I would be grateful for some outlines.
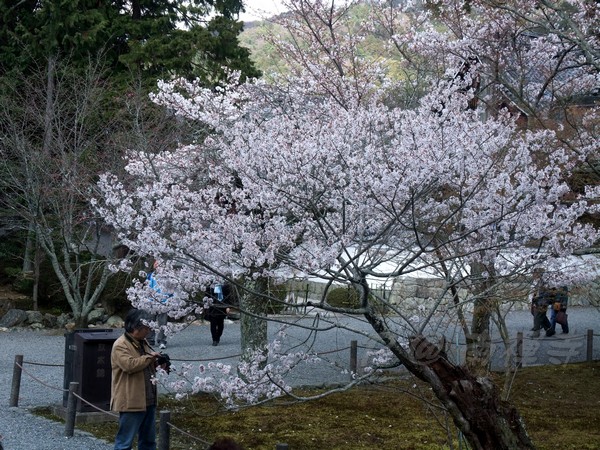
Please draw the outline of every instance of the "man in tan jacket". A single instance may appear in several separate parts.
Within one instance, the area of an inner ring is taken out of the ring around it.
[[[114,450],[127,450],[131,449],[135,437],[138,436],[138,450],[156,450],[156,427],[155,423],[157,392],[156,386],[152,380],[156,372],[157,358],[161,355],[152,350],[145,338],[151,330],[146,324],[153,319],[145,310],[132,309],[127,315],[124,323],[125,333],[114,342],[111,354],[112,375],[111,394],[111,410],[119,413],[119,427],[115,440]]]

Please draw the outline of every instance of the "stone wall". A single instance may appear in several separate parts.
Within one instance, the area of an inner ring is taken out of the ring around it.
[[[56,328],[68,330],[73,330],[75,327],[75,323],[71,314],[64,313],[57,316],[49,313],[43,314],[39,311],[27,310],[12,308],[0,317],[0,330],[7,330],[14,327],[27,327],[33,329]],[[88,317],[89,323],[89,327],[114,328],[121,328],[123,325],[123,319],[118,315],[108,316],[102,307],[98,307],[93,310]]]
[[[392,287],[387,289],[379,288],[374,289],[377,294],[387,299],[391,304],[402,306],[402,309],[417,309],[424,306],[428,309],[438,303],[445,304],[452,302],[451,293],[445,289],[445,281],[428,278],[404,278],[394,283]],[[498,300],[517,309],[529,309],[530,305],[528,300],[530,283],[524,282],[505,283],[497,289]],[[569,292],[569,306],[600,306],[600,279],[591,283],[571,286]],[[297,282],[288,284],[290,291],[294,293],[288,298],[293,298],[295,302],[300,303],[306,300],[317,302],[322,298],[327,284],[312,281],[303,283]],[[459,290],[458,295],[462,303],[468,299],[468,293],[464,290]],[[469,305],[468,301],[465,305]]]

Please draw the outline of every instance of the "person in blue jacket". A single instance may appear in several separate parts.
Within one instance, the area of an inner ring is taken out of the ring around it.
[[[167,344],[167,339],[163,328],[167,325],[168,319],[167,313],[159,313],[154,317],[159,327],[158,332],[153,329],[147,339],[151,345],[159,345],[160,349],[165,349]],[[167,303],[172,294],[168,293],[163,293],[155,277],[156,271],[159,265],[158,260],[155,260],[153,264],[153,271],[148,274],[147,278],[149,287],[155,290],[159,294],[163,294],[158,297],[158,299],[152,298],[151,301],[158,301],[163,304]]]

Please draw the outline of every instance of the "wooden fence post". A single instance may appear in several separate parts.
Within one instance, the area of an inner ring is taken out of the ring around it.
[[[307,306],[309,291],[309,285],[307,282],[305,292],[304,309],[303,313],[306,314],[307,310]]]
[[[22,372],[23,359],[23,355],[16,355],[15,358],[13,370],[13,374],[11,391],[11,395],[10,399],[9,406],[14,407],[18,407],[18,400],[20,393],[20,388]]]
[[[350,369],[351,373],[356,374],[357,372],[357,340],[353,340],[351,341],[350,354]]]
[[[159,441],[158,450],[169,450],[170,446],[170,424],[169,426],[170,418],[170,411],[164,410],[160,411],[159,432]]]
[[[593,340],[594,338],[592,329],[588,329],[587,332],[587,362],[592,362],[593,360]]]
[[[76,405],[77,399],[75,394],[79,389],[79,382],[70,382],[68,395],[66,416],[65,421],[65,429],[64,436],[68,437],[72,437],[74,434],[74,429],[76,418]]]
[[[516,366],[518,369],[522,368],[523,348],[523,332],[518,332],[517,334],[516,351]]]

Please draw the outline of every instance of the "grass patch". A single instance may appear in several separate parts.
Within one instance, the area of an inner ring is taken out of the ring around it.
[[[244,445],[247,450],[274,450],[277,443],[287,443],[291,450],[362,449],[432,450],[458,448],[457,433],[450,418],[438,406],[426,385],[407,379],[378,384],[365,385],[343,393],[337,393],[311,402],[297,403],[282,398],[267,405],[235,411],[224,411],[212,397],[203,394],[180,402],[168,397],[161,398],[159,410],[170,410],[173,425],[191,435],[209,442],[220,436],[230,436]],[[534,367],[521,370],[515,378],[511,394],[511,401],[521,412],[533,441],[539,450],[600,449],[600,362]],[[78,429],[84,430],[113,443],[117,427],[115,423],[77,425]],[[204,449],[203,444],[176,430],[171,430],[171,450]],[[298,395],[316,395],[318,390],[294,392]],[[454,448],[447,443],[450,438],[453,442]]]

